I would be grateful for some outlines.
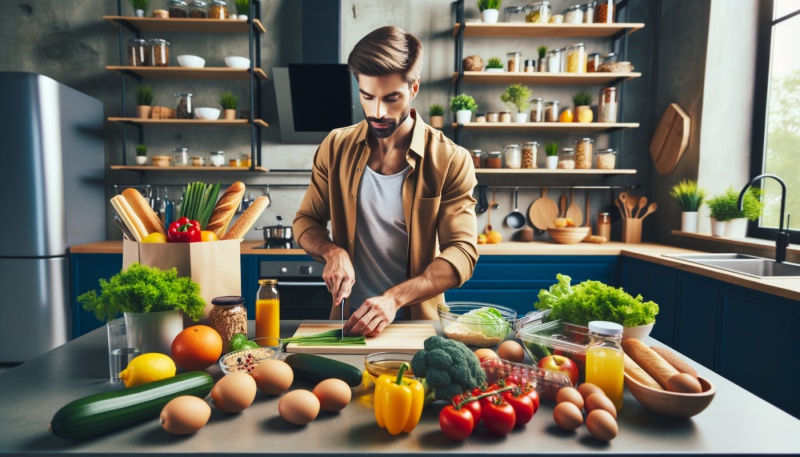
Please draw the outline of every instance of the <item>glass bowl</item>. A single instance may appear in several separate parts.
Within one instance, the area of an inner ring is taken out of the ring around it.
[[[230,352],[222,356],[219,361],[220,367],[225,374],[236,372],[250,372],[262,361],[276,358],[283,350],[283,342],[277,338],[266,337],[264,338],[257,338],[250,340],[259,344],[260,348],[248,348]]]
[[[475,302],[450,302],[438,305],[438,313],[443,331],[447,337],[471,346],[487,347],[499,344],[514,328],[518,313],[512,309],[498,305]],[[467,313],[485,307],[492,307],[502,315],[503,323],[495,324],[484,324],[485,321],[462,316]]]
[[[364,360],[365,369],[372,379],[374,383],[380,375],[388,375],[397,376],[399,369],[404,361],[410,365],[414,354],[386,352],[378,352],[367,355]],[[414,376],[413,370],[409,368],[404,373],[404,377],[413,378]]]

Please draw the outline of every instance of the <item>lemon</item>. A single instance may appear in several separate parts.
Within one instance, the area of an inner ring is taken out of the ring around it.
[[[578,111],[578,122],[583,123],[588,123],[592,122],[593,118],[593,113],[591,109],[584,109]]]
[[[154,232],[149,234],[144,238],[142,239],[141,243],[167,243],[167,237],[163,234],[158,232]]]
[[[204,242],[211,241],[215,241],[219,240],[215,232],[203,230],[202,232],[201,230],[201,240]]]
[[[120,373],[120,378],[124,383],[126,387],[131,387],[172,377],[176,375],[176,366],[173,360],[167,355],[158,353],[148,353],[135,357],[129,364],[127,368]]]

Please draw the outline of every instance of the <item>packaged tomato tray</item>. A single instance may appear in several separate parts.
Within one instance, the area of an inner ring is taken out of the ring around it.
[[[497,382],[502,379],[512,381],[524,388],[531,384],[543,400],[554,401],[558,390],[563,387],[568,387],[572,386],[569,376],[565,373],[548,370],[534,366],[525,365],[512,362],[497,358],[489,358],[482,361],[481,365],[487,376],[487,383],[490,384]]]
[[[585,368],[586,350],[590,340],[588,328],[557,320],[550,322],[537,325],[526,326],[518,330],[516,336],[522,343],[524,348],[534,365],[539,365],[540,360],[550,356],[563,356],[573,361],[577,367],[579,380],[583,380],[585,376]]]

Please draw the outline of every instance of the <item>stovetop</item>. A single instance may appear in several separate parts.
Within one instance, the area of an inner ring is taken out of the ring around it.
[[[272,242],[255,246],[253,249],[298,249],[301,247],[292,241],[287,242]]]

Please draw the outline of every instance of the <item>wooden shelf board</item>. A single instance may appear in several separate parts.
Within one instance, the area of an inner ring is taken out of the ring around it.
[[[630,128],[638,128],[640,123],[576,123],[547,122],[537,123],[530,122],[524,123],[478,123],[472,122],[466,124],[460,125],[460,127],[466,130],[569,130],[592,131],[612,131]],[[452,123],[452,129],[460,128],[458,123]]]
[[[106,69],[112,71],[125,74],[137,75],[142,78],[185,79],[213,79],[244,80],[249,79],[249,69],[238,69],[222,67],[191,68],[177,67],[116,66],[107,66]],[[254,70],[257,78],[264,80],[268,78],[266,74],[260,67]]]
[[[143,32],[166,32],[170,31],[181,32],[214,32],[247,33],[249,30],[247,21],[235,20],[205,19],[179,18],[161,18],[121,16],[103,16],[103,19],[112,23],[126,25]],[[258,32],[264,33],[267,31],[259,19],[254,19],[253,24]]]
[[[234,167],[224,166],[220,167],[206,166],[173,166],[167,167],[145,166],[133,166],[113,165],[109,168],[112,170],[119,170],[138,171],[142,172],[153,171],[163,172],[184,171],[213,172],[221,172],[225,171],[250,172],[250,168],[244,167]],[[254,172],[265,173],[270,171],[268,169],[261,167],[255,167]]]
[[[489,24],[478,22],[467,22],[464,31],[464,37],[479,37],[483,38],[494,37],[502,38],[535,37],[570,38],[584,37],[589,38],[596,38],[611,37],[625,32],[629,34],[645,27],[643,23],[586,24],[560,24],[506,23]],[[457,35],[461,25],[456,23],[453,29],[453,36]]]
[[[591,73],[552,73],[542,72],[538,73],[510,72],[495,73],[479,71],[466,71],[462,81],[466,83],[489,84],[512,84],[516,83],[525,84],[582,85],[603,85],[614,84],[627,80],[640,77],[641,73],[637,72],[625,73],[605,73],[601,72]],[[452,79],[453,84],[457,81],[458,73],[454,71]]]
[[[172,125],[195,126],[250,126],[249,120],[245,119],[226,120],[224,119],[213,120],[191,119],[150,119],[136,118],[114,117],[110,117],[106,120],[110,122],[135,125]],[[254,122],[257,126],[268,128],[269,124],[260,119],[255,119]]]
[[[633,169],[614,169],[610,170],[600,169],[547,169],[543,168],[533,169],[511,169],[507,168],[495,169],[479,168],[475,170],[476,175],[511,174],[530,174],[575,175],[615,175],[636,174],[637,170]]]

